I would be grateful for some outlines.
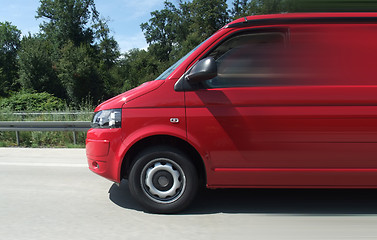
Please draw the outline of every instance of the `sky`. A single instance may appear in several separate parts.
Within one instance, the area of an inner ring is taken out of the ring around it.
[[[97,10],[105,19],[109,19],[108,24],[112,34],[119,45],[121,52],[123,53],[133,48],[147,49],[147,45],[140,24],[149,20],[151,16],[150,12],[164,8],[164,0],[95,0]],[[39,31],[39,24],[44,20],[35,18],[37,10],[40,4],[38,0],[0,0],[0,22],[9,21],[21,31],[23,35],[38,33]],[[170,2],[178,2],[178,0],[173,0]]]

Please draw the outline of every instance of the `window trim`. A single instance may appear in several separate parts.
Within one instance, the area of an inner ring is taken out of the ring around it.
[[[277,34],[281,33],[284,39],[284,45],[288,47],[290,40],[290,29],[287,27],[264,27],[266,28],[261,28],[243,29],[239,31],[233,33],[227,36],[209,49],[198,61],[199,61],[207,57],[222,44],[235,37],[243,35],[262,34],[270,33],[272,34],[276,33]],[[232,88],[239,88],[248,87],[246,86],[241,86],[219,87],[210,87],[204,82],[198,86],[193,90],[200,89],[211,89]]]

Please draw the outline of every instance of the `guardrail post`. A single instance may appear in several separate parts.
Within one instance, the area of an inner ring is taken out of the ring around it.
[[[16,131],[16,138],[17,146],[21,145],[20,144],[19,131]]]
[[[74,145],[78,144],[77,143],[76,135],[76,131],[73,131],[73,137]]]

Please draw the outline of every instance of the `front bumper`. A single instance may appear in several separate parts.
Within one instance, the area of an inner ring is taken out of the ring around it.
[[[122,142],[121,129],[90,129],[87,134],[86,145],[86,152],[88,163],[89,169],[95,173],[108,179],[115,182],[120,182],[120,175],[122,158],[119,154],[119,149]]]

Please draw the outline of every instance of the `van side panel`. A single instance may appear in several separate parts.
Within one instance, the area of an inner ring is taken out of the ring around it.
[[[202,89],[186,93],[187,117],[188,132],[208,150],[209,158],[208,187],[246,186],[297,187],[301,186],[324,187],[377,187],[377,60],[377,25],[339,25],[291,26],[290,31],[290,40],[291,52],[289,56],[290,68],[301,74],[292,74],[288,84],[285,82],[255,86]]]

